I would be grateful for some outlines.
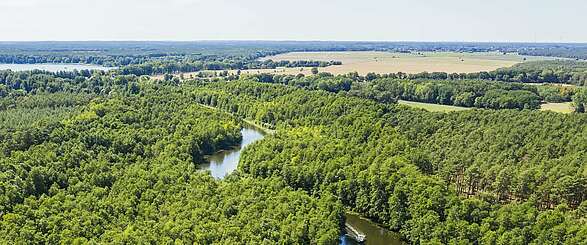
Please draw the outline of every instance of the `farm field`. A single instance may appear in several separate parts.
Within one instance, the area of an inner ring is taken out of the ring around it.
[[[448,112],[468,110],[473,109],[473,108],[446,105],[427,103],[410,101],[400,100],[399,99],[398,103],[404,105],[410,106],[415,108],[424,109],[431,112]],[[566,102],[562,103],[548,103],[542,104],[540,110],[545,111],[551,111],[561,113],[572,113],[574,110],[571,102]]]
[[[485,71],[489,71],[504,67],[508,67],[525,61],[544,60],[552,60],[553,58],[530,56],[524,56],[516,54],[506,54],[495,52],[472,53],[440,52],[401,53],[381,52],[364,52],[296,52],[286,53],[274,56],[265,57],[260,60],[266,60],[270,59],[276,61],[288,60],[291,61],[301,60],[328,61],[334,60],[343,62],[343,65],[319,68],[320,71],[336,74],[344,74],[355,71],[362,75],[370,72],[381,73],[391,73],[402,72],[409,73],[432,72],[465,73]],[[277,73],[296,74],[300,72],[300,68],[282,68],[269,70]],[[309,74],[310,69],[305,69],[300,73]],[[254,70],[250,72],[258,72]]]
[[[547,103],[542,105],[541,108],[542,111],[550,111],[562,113],[572,113],[574,110],[571,102],[567,102],[563,103]]]
[[[261,61],[267,60],[280,61],[286,60],[291,61],[307,60],[318,61],[342,61],[342,65],[323,67],[318,68],[320,72],[328,72],[336,75],[357,72],[362,75],[372,72],[380,74],[401,72],[413,74],[423,72],[467,73],[485,71],[491,71],[496,69],[510,66],[527,61],[546,60],[553,60],[558,58],[531,56],[525,56],[511,53],[505,54],[497,52],[468,53],[448,52],[393,53],[389,52],[365,51],[347,51],[345,52],[293,52],[260,58]],[[264,73],[288,75],[295,75],[300,74],[311,75],[311,67],[279,67],[274,69],[257,69],[241,70],[241,74],[259,74]],[[206,73],[210,74],[221,71],[206,70],[198,72],[183,73],[184,77],[196,76],[200,73]],[[238,70],[228,70],[229,74],[236,74]],[[153,78],[162,79],[164,75],[154,75]]]
[[[449,112],[458,111],[469,110],[473,108],[470,108],[455,106],[436,104],[427,103],[410,101],[400,100],[398,102],[399,104],[406,105],[412,107],[426,110],[432,112]]]

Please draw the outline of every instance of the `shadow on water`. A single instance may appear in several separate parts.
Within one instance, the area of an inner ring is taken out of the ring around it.
[[[212,176],[217,179],[223,179],[227,175],[233,172],[237,168],[242,150],[247,146],[265,137],[265,133],[261,130],[251,126],[245,126],[241,131],[242,137],[243,135],[241,144],[237,147],[229,150],[221,151],[212,155],[207,157],[208,163],[203,165],[202,168],[210,171]]]
[[[354,214],[348,213],[345,214],[346,222],[361,232],[366,235],[366,241],[362,244],[373,245],[401,245],[406,243],[401,241],[400,235],[398,233],[390,231],[379,226],[375,223]],[[346,235],[342,235],[340,241],[340,245],[349,245],[360,244],[362,243],[358,243]]]

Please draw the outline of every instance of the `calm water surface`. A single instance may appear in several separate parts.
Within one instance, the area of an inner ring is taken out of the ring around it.
[[[265,132],[254,127],[246,126],[241,131],[243,138],[242,143],[237,147],[233,149],[219,152],[208,157],[209,163],[204,165],[202,168],[210,171],[212,176],[217,179],[222,179],[232,172],[237,168],[242,150],[247,146],[265,137]],[[366,234],[367,239],[365,244],[372,245],[401,245],[405,244],[401,242],[399,234],[385,229],[372,222],[357,215],[347,213],[346,216],[347,223],[351,224],[354,228]],[[354,240],[342,234],[340,241],[340,245],[352,245],[357,244]]]
[[[372,245],[401,245],[405,244],[401,240],[399,234],[380,227],[376,224],[355,214],[347,213],[345,215],[347,223],[351,224],[354,228],[365,234],[366,234],[366,242],[363,244]],[[358,244],[352,239],[345,235],[342,235],[340,245],[351,245]]]
[[[35,69],[39,70],[43,70],[51,72],[65,71],[82,70],[101,70],[106,71],[116,69],[116,67],[106,67],[98,65],[84,64],[70,64],[46,63],[41,64],[0,64],[0,70],[5,70],[9,69],[13,71],[24,71],[35,70]]]
[[[237,147],[233,149],[219,152],[208,157],[209,163],[204,165],[203,168],[211,171],[212,176],[217,179],[223,179],[227,175],[233,172],[237,168],[242,150],[248,145],[252,144],[252,143],[261,139],[265,137],[265,132],[262,131],[253,127],[245,126],[241,131],[243,138],[242,143]]]

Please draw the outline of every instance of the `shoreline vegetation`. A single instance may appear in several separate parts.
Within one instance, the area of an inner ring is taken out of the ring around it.
[[[496,70],[467,73],[433,72],[376,74],[354,72],[338,75],[322,72],[335,62],[297,62],[265,61],[258,58],[300,51],[386,51],[422,59],[447,59],[464,66],[468,59],[435,53],[438,58],[424,52],[495,52],[495,56],[509,58],[508,53],[587,58],[587,47],[578,44],[466,43],[253,42],[200,43],[137,42],[127,43],[0,43],[0,61],[27,63],[76,61],[120,67],[112,71],[0,71],[0,170],[0,243],[17,244],[106,243],[258,244],[263,243],[306,244],[339,244],[347,210],[398,233],[400,238],[412,244],[543,244],[548,243],[577,244],[587,240],[587,119],[587,62],[569,59],[529,61]],[[290,66],[311,65],[310,75],[257,74],[245,75],[218,74],[208,77],[183,77],[171,74],[207,70],[268,69],[279,65]],[[238,173],[216,182],[223,172],[217,167],[213,175],[200,171],[208,155],[239,145],[245,134],[260,140],[262,131],[272,134],[232,155],[218,156],[228,171],[238,168]],[[368,56],[369,63],[384,63],[383,58]],[[162,79],[151,79],[152,74],[165,74]],[[539,111],[543,109],[557,110],[568,114]],[[432,111],[460,111],[440,114]]]
[[[276,130],[275,129],[271,129],[268,127],[264,126],[259,123],[254,121],[255,120],[244,119],[246,118],[241,118],[242,121],[250,126],[254,127],[268,134],[275,134],[276,132]],[[197,104],[203,107],[218,111],[231,115],[231,116],[235,116],[235,115],[229,112],[224,110],[220,110],[216,107],[200,103]],[[271,125],[270,125],[268,126],[273,126]]]
[[[246,119],[242,119],[243,121],[249,125],[258,129],[266,133],[267,134],[271,135],[276,133],[278,131],[275,129],[271,129],[263,125],[266,125],[264,124],[262,125],[257,122],[256,122],[252,120]],[[269,126],[271,126],[270,124]]]
[[[518,203],[514,197],[520,194],[513,194],[514,190],[508,188],[506,194],[495,192],[493,185],[485,185],[486,191],[472,190],[478,188],[477,184],[469,185],[467,181],[462,182],[458,181],[459,178],[476,179],[475,183],[498,181],[499,176],[467,177],[459,175],[457,170],[454,176],[443,179],[455,186],[456,190],[452,188],[442,189],[426,189],[426,185],[436,183],[443,187],[443,181],[437,182],[429,180],[416,184],[411,182],[416,180],[406,180],[410,187],[418,186],[415,190],[405,189],[397,184],[393,185],[396,191],[377,189],[386,186],[385,178],[379,178],[380,171],[391,168],[389,174],[391,179],[400,178],[392,183],[404,183],[397,171],[410,171],[399,166],[395,169],[394,165],[402,162],[388,163],[392,166],[373,163],[378,166],[369,165],[367,172],[355,173],[350,168],[346,171],[336,172],[339,176],[344,175],[348,182],[343,180],[338,181],[334,176],[323,178],[320,173],[324,174],[344,166],[336,167],[346,157],[336,152],[354,152],[361,155],[364,150],[341,149],[336,151],[336,146],[352,147],[343,142],[352,141],[355,134],[358,139],[364,139],[365,130],[375,133],[369,130],[377,129],[383,132],[393,132],[391,128],[387,129],[377,123],[378,114],[366,114],[374,116],[373,121],[365,122],[371,117],[341,116],[335,112],[347,111],[353,115],[359,115],[363,112],[360,108],[373,106],[373,111],[387,111],[391,114],[383,114],[381,120],[393,122],[399,127],[398,131],[407,133],[406,135],[412,142],[420,147],[430,147],[431,154],[439,154],[435,151],[451,151],[450,156],[458,156],[466,158],[470,158],[468,151],[482,151],[489,150],[494,152],[488,155],[499,154],[494,157],[505,157],[496,147],[512,137],[519,137],[512,133],[514,127],[516,134],[522,134],[533,138],[542,136],[530,136],[528,132],[545,132],[541,127],[549,128],[551,124],[556,127],[557,122],[561,120],[570,123],[569,118],[560,116],[553,116],[558,121],[545,124],[554,114],[550,114],[527,111],[503,110],[472,110],[456,114],[449,113],[440,115],[432,115],[426,112],[418,112],[408,110],[382,109],[383,105],[337,94],[333,94],[320,91],[309,91],[288,86],[268,84],[264,85],[250,81],[236,81],[234,82],[210,83],[207,87],[211,91],[198,93],[199,102],[208,101],[225,109],[231,108],[235,104],[241,104],[245,108],[255,105],[266,109],[262,111],[282,111],[286,115],[296,115],[296,119],[291,123],[298,126],[281,132],[279,136],[266,139],[244,155],[242,171],[261,177],[276,176],[283,176],[291,186],[313,192],[320,190],[325,191],[334,191],[344,204],[363,214],[368,218],[378,220],[382,223],[390,223],[391,228],[395,227],[412,242],[427,239],[419,236],[436,236],[433,234],[413,233],[403,225],[395,226],[393,222],[407,222],[400,217],[405,217],[412,222],[426,226],[426,215],[413,213],[396,216],[385,215],[389,212],[398,212],[398,210],[412,210],[412,212],[419,212],[416,207],[405,207],[401,205],[417,205],[406,200],[421,200],[412,198],[424,198],[416,194],[412,196],[412,192],[432,194],[434,200],[453,202],[445,199],[454,194],[456,199],[448,198],[454,201],[461,200],[463,205],[475,205],[478,209],[485,205],[479,203],[490,202],[485,207],[489,209],[496,208],[489,212],[491,217],[501,212],[508,213],[510,208],[523,209],[530,208],[527,212],[549,212],[556,205],[532,203],[531,199],[525,199],[529,202]],[[433,174],[443,170],[434,170],[435,166],[450,167],[450,160],[443,160],[443,164],[438,165],[428,161],[438,161],[432,159],[424,160],[417,156],[407,158],[418,163],[416,173],[422,171],[433,175],[423,175],[433,178],[441,176]],[[482,134],[493,132],[502,136],[488,138],[481,141],[494,146],[478,148],[477,143],[461,144],[467,141],[458,137],[464,137],[477,131]],[[380,203],[392,202],[391,210],[387,210],[387,206],[375,206],[370,202],[360,198],[367,198],[371,193],[380,193],[384,196]],[[449,221],[437,217],[438,226],[433,229],[442,229],[444,222],[472,222],[471,231],[481,225],[483,219],[473,219],[478,221]],[[514,171],[513,175],[523,174],[513,165],[504,166],[499,164],[502,168],[500,176],[507,173],[504,171]],[[315,125],[321,125],[326,120],[333,120],[335,126],[323,128]],[[522,124],[514,126],[515,122],[526,120],[525,117],[531,117],[532,125]],[[330,102],[326,103],[329,109],[315,106],[323,103],[327,97]],[[448,141],[442,140],[444,134],[457,138]],[[245,110],[237,112],[243,116],[248,115],[252,112]],[[328,149],[327,158],[323,160],[321,151]],[[367,177],[369,172],[375,174],[372,179],[362,179]],[[270,123],[273,117],[260,117]],[[419,113],[422,116],[431,118],[425,120],[415,115]],[[573,120],[581,120],[581,115],[575,115]],[[352,154],[354,159],[352,162],[362,162],[354,157],[361,158]],[[358,188],[358,190],[349,192],[346,188]],[[266,98],[272,98],[273,103],[266,103]],[[428,150],[417,148],[419,152],[427,152]],[[381,145],[381,147],[390,147],[390,143]],[[479,168],[487,168],[487,166],[475,165]],[[344,132],[346,127],[353,132]],[[277,159],[292,159],[284,162]],[[311,100],[315,96],[322,99]],[[360,124],[354,124],[353,121],[360,121]],[[359,130],[355,127],[368,127]],[[470,154],[476,155],[481,153],[470,152]],[[358,148],[363,149],[364,146],[359,144]],[[369,147],[378,147],[377,143]],[[512,181],[519,181],[514,176]],[[452,125],[463,125],[457,128]],[[500,133],[501,128],[507,131]],[[299,101],[307,101],[300,105]],[[442,214],[446,211],[438,213],[443,218]],[[416,235],[421,238],[414,240]],[[273,155],[279,151],[279,156]],[[531,156],[527,161],[533,161]],[[498,239],[487,237],[483,239]],[[292,114],[290,110],[298,112]],[[436,129],[439,124],[444,125]],[[411,143],[397,143],[400,145]],[[301,108],[294,107],[299,104]],[[258,91],[264,91],[261,95]],[[427,145],[434,141],[433,145]],[[384,221],[381,217],[387,217]],[[386,153],[379,152],[378,155]],[[329,114],[331,109],[333,114]],[[385,148],[390,150],[395,148]],[[511,227],[505,229],[515,229]],[[376,149],[372,151],[381,151]],[[436,234],[445,234],[441,232]]]

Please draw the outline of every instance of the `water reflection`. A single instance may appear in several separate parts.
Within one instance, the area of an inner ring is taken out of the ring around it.
[[[219,152],[208,157],[209,163],[202,166],[205,170],[210,170],[212,176],[217,179],[223,179],[227,175],[233,172],[237,167],[240,159],[241,151],[247,146],[263,138],[265,134],[263,131],[253,127],[246,126],[240,131],[243,137],[242,142],[239,146],[233,149],[228,150]]]
[[[366,235],[366,242],[363,244],[372,245],[400,245],[404,244],[401,239],[399,234],[380,227],[376,224],[355,214],[347,213],[345,215],[347,223],[351,224],[353,227]],[[359,244],[349,237],[345,235],[341,236],[340,244],[345,245],[349,244],[352,245]]]
[[[233,149],[216,153],[208,157],[209,163],[203,166],[204,169],[210,170],[212,176],[217,179],[222,179],[234,171],[237,167],[240,159],[240,155],[243,149],[254,142],[264,138],[265,132],[254,127],[246,126],[241,131],[243,138],[242,143],[237,147]],[[371,245],[403,245],[399,234],[380,227],[376,224],[357,215],[347,213],[346,216],[347,223],[351,224],[354,228],[365,234],[367,238],[365,244]],[[340,238],[340,244],[345,245],[349,244],[352,245],[357,244],[354,240],[344,235]]]

